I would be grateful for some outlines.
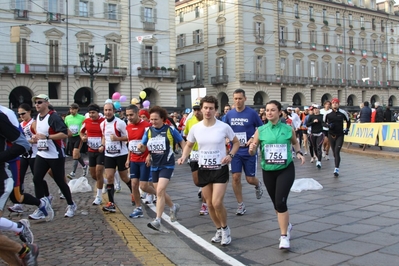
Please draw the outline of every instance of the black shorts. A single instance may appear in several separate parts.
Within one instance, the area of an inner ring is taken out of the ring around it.
[[[199,170],[199,168],[198,161],[190,161],[189,166],[190,164],[191,172],[195,172]]]
[[[328,135],[329,130],[328,132],[328,130],[324,130],[322,131],[325,137],[329,136]]]
[[[221,169],[217,170],[205,170],[199,169],[198,172],[198,178],[199,184],[196,186],[203,187],[204,187],[209,184],[214,183],[227,183],[229,180],[229,169],[228,165],[224,165]]]
[[[128,155],[126,154],[124,155],[123,155],[115,157],[111,157],[105,156],[104,163],[105,169],[110,169],[108,168],[116,169],[117,166],[118,170],[117,168],[118,171],[123,171],[127,169],[125,165],[127,158]]]
[[[68,150],[70,154],[67,155],[72,155],[73,150],[75,149],[79,149],[80,143],[81,145],[81,140],[80,136],[75,136],[68,139]],[[80,152],[82,153],[86,153],[87,151],[87,143],[83,142],[80,148]]]
[[[104,165],[104,161],[105,155],[104,157],[104,152],[100,153],[101,152],[88,152],[89,163],[89,167],[94,167],[98,165]]]

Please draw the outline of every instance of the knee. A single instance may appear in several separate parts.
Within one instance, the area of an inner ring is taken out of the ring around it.
[[[279,213],[283,213],[287,211],[288,209],[286,203],[287,202],[279,201],[275,203],[277,204],[276,205],[275,207],[277,212]]]
[[[239,184],[237,185],[241,184],[241,173],[239,174],[234,174],[232,175],[233,183],[234,184]]]

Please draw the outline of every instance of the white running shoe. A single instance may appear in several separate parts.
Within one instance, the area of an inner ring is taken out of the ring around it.
[[[246,212],[245,204],[243,203],[239,204],[238,203],[238,207],[236,211],[236,215],[237,215],[241,216],[245,214]]]
[[[289,223],[288,225],[287,232],[287,236],[289,240],[291,237],[291,232],[293,227],[291,223]]]
[[[177,214],[180,209],[180,205],[177,203],[176,202],[170,210],[170,214],[169,214],[171,222],[173,222],[177,221]]]
[[[68,205],[66,209],[66,213],[65,213],[64,217],[67,217],[72,218],[74,216],[77,209],[77,205],[75,203],[72,205]]]
[[[328,154],[325,155],[325,160],[329,160],[330,159]]]
[[[321,162],[319,161],[316,162],[316,167],[319,169],[321,169]]]
[[[145,204],[149,204],[153,203],[153,195],[149,193],[146,193],[145,199],[144,203],[145,201]]]
[[[19,213],[23,213],[23,204],[14,204],[13,206],[9,207],[8,208],[9,211],[12,212]]]
[[[221,244],[223,246],[229,245],[231,242],[231,238],[230,229],[227,225],[227,228],[225,229],[220,230],[222,231],[222,235]]]
[[[289,240],[288,236],[281,236],[280,239],[279,249],[289,249],[290,247],[290,238]]]
[[[66,176],[70,179],[76,178],[75,177],[75,173],[73,172],[70,173]]]
[[[54,217],[54,212],[51,206],[51,204],[48,198],[46,197],[44,197],[39,200],[42,202],[42,207],[39,207],[40,211],[45,215],[45,218],[47,222],[52,221]]]
[[[201,208],[199,214],[202,215],[208,215],[208,208],[206,203],[202,203]]]
[[[85,177],[86,177],[89,169],[88,165],[86,165],[82,167],[82,171],[83,171],[82,175]]]
[[[34,236],[31,230],[30,229],[30,222],[26,219],[22,219],[17,223],[23,226],[23,228],[21,232],[17,234],[22,242],[32,244],[34,241]]]
[[[220,243],[222,240],[222,229],[217,229],[217,230],[214,237],[212,237],[211,242],[216,243]]]
[[[97,195],[95,199],[92,203],[92,205],[101,205],[102,201],[102,198],[98,196]]]
[[[29,215],[29,219],[36,220],[45,219],[45,216],[39,208],[37,208],[33,213]]]

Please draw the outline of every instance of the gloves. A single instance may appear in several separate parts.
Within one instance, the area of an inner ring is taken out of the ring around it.
[[[348,135],[349,131],[349,129],[344,129],[343,131],[344,135]]]
[[[331,130],[332,129],[334,128],[334,124],[333,123],[329,123],[328,126]]]

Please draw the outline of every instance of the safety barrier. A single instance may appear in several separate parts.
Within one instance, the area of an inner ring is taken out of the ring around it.
[[[399,123],[352,123],[350,129],[349,134],[345,136],[344,141],[348,143],[357,143],[361,144],[370,145],[376,145],[377,142],[379,147],[384,147],[399,148]]]

